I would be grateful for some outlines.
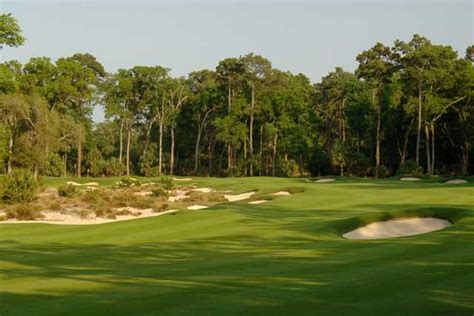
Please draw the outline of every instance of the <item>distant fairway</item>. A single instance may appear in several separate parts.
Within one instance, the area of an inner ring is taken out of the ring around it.
[[[108,224],[84,226],[63,226],[43,224],[16,224],[0,225],[0,312],[1,316],[20,315],[313,315],[369,314],[378,315],[472,315],[474,311],[474,183],[455,185],[443,184],[444,179],[404,182],[394,179],[380,181],[339,179],[331,183],[316,183],[298,179],[270,178],[236,178],[224,179],[201,178],[192,180],[200,186],[242,192],[258,190],[252,200],[273,199],[264,204],[252,205],[245,201],[224,203],[212,208],[196,211],[183,211],[170,215]],[[443,230],[417,236],[380,240],[345,240],[340,235],[363,224],[378,220],[412,216],[427,216],[448,219],[455,224]],[[304,192],[286,196],[275,196],[270,193],[285,190],[291,191],[303,188]],[[113,182],[109,179],[86,179],[104,184]],[[50,179],[46,183],[54,185],[67,180]]]

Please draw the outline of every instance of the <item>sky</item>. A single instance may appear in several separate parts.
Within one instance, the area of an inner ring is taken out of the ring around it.
[[[199,69],[214,69],[219,60],[229,57],[237,57],[251,52],[265,56],[277,68],[307,75],[313,82],[319,82],[322,77],[339,65],[350,72],[357,67],[356,55],[380,42],[391,46],[396,38],[407,41],[416,33],[426,36],[434,43],[450,45],[463,56],[466,47],[474,43],[474,0],[468,0],[393,0],[389,1],[361,0],[252,0],[114,0],[0,0],[0,12],[13,14],[19,22],[27,39],[24,46],[17,48],[5,48],[0,55],[1,61],[14,59],[24,62],[35,56],[48,56],[54,60],[80,52],[92,53],[109,72],[138,65],[158,65],[170,68],[173,75],[182,76]],[[103,118],[103,110],[97,109],[94,114],[94,119],[100,122]]]

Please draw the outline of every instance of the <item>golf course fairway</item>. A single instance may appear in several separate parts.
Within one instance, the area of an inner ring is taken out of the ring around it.
[[[23,315],[368,315],[472,315],[474,311],[474,184],[471,178],[467,184],[453,185],[444,184],[445,179],[404,182],[397,179],[379,180],[355,180],[340,178],[330,183],[318,183],[301,179],[255,177],[226,179],[198,178],[192,180],[199,186],[222,190],[232,190],[237,193],[256,191],[250,200],[223,203],[207,209],[191,211],[185,210],[162,216],[96,225],[0,224],[0,312],[2,316]],[[442,230],[414,236],[376,240],[348,240],[341,237],[344,233],[372,222],[404,217],[429,217],[449,220],[453,225]],[[45,183],[54,186],[67,179],[46,179]],[[248,201],[266,199],[270,201],[256,205]],[[291,195],[272,195],[280,191],[289,191]],[[87,179],[105,184],[107,179]]]

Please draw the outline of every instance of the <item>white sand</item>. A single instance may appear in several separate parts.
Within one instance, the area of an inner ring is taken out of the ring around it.
[[[198,210],[208,208],[208,206],[198,205],[193,205],[186,208],[189,210]]]
[[[250,204],[255,204],[253,205],[262,204],[268,202],[268,200],[254,200],[256,201],[251,201],[247,203]]]
[[[415,177],[403,177],[399,179],[402,181],[419,181],[422,179]]]
[[[135,192],[132,194],[139,196],[149,196],[153,193],[150,191],[141,191],[139,192]]]
[[[168,201],[171,202],[176,202],[188,198],[188,195],[189,191],[181,190],[173,190],[174,194],[173,196],[169,196]]]
[[[320,179],[314,182],[318,183],[327,183],[336,181],[335,179],[331,178],[322,178],[324,179]]]
[[[224,199],[225,197],[227,200],[232,202],[237,201],[243,200],[247,199],[255,193],[253,190],[252,192],[242,193],[243,194],[229,195],[224,195]]]
[[[378,239],[389,238],[422,234],[443,229],[451,225],[450,221],[434,218],[407,218],[403,219],[398,219],[386,221],[376,222],[367,225],[356,229],[343,235],[344,238],[349,239]]]
[[[203,188],[195,188],[191,190],[193,191],[205,193],[209,193],[214,191],[214,190],[210,188],[205,187]]]
[[[280,191],[275,193],[271,194],[273,195],[282,196],[290,196],[291,194],[287,191]]]
[[[109,223],[130,220],[142,218],[153,217],[159,216],[171,213],[177,212],[179,210],[169,210],[162,212],[155,212],[151,209],[122,208],[121,208],[122,209],[128,209],[129,211],[137,214],[139,213],[141,214],[136,216],[132,215],[127,215],[119,216],[115,219],[109,219],[95,216],[87,218],[83,218],[70,214],[63,214],[59,212],[46,211],[42,212],[45,217],[37,220],[23,221],[14,219],[10,219],[5,221],[0,221],[0,224],[12,224],[35,223],[42,223],[60,225],[89,225]]]
[[[173,177],[173,180],[176,181],[192,181],[192,178],[179,178]]]
[[[157,183],[155,182],[146,182],[148,183],[144,183],[140,185],[142,187],[154,185]]]
[[[448,184],[464,184],[468,183],[468,181],[464,179],[454,179],[452,180],[450,180],[444,183]]]
[[[100,185],[98,184],[100,183],[94,182],[83,183],[83,184],[72,181],[67,181],[66,184],[76,186],[91,186],[95,187]]]

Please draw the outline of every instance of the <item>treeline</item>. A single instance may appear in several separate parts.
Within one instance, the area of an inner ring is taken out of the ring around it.
[[[200,70],[180,78],[171,77],[169,69],[159,66],[139,66],[110,73],[91,54],[78,54],[53,61],[46,57],[31,58],[25,65],[11,60],[0,64],[0,156],[2,172],[9,172],[14,168],[29,168],[38,175],[57,176],[65,175],[92,176],[183,174],[222,176],[282,176],[339,174],[344,175],[388,177],[401,169],[422,167],[427,174],[472,174],[474,122],[473,117],[474,49],[471,45],[462,58],[449,46],[432,44],[427,38],[416,35],[408,42],[395,41],[391,48],[379,43],[357,56],[358,67],[354,73],[338,68],[313,85],[306,76],[276,69],[267,58],[253,54],[221,60],[214,70]],[[91,120],[94,106],[104,106],[106,122],[95,123]],[[0,45],[17,46],[23,43],[19,28],[10,34],[19,36],[16,41],[1,39]],[[14,18],[3,15],[1,21]]]

